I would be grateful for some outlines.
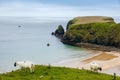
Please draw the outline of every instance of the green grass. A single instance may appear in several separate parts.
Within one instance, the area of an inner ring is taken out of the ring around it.
[[[113,46],[119,48],[120,48],[120,24],[112,23],[92,23],[88,24],[74,25],[69,25],[69,26],[65,34],[64,35],[63,40],[66,40],[70,42],[80,43],[82,42],[87,43],[91,43],[100,45],[109,46]]]
[[[88,16],[86,17],[80,17],[74,18],[74,19],[69,21],[67,25],[67,26],[66,30],[67,29],[62,39],[62,42],[66,43],[71,44],[71,43],[75,45],[77,43],[90,43],[99,45],[108,46],[112,46],[118,48],[120,48],[120,23],[115,23],[113,18],[108,17],[96,16]]]
[[[77,69],[70,68],[60,67],[43,66],[42,65],[38,66],[38,64],[35,68],[35,72],[34,73],[30,73],[28,68],[25,72],[24,68],[23,70],[18,70],[14,71],[4,74],[0,74],[0,80],[113,80],[113,76],[111,75],[104,74],[100,73],[96,73],[89,71]],[[120,77],[117,77],[116,80],[120,80]]]
[[[72,25],[77,25],[83,24],[96,23],[115,23],[113,18],[109,17],[101,16],[84,16],[82,17],[77,17],[72,20],[72,24],[73,23]]]

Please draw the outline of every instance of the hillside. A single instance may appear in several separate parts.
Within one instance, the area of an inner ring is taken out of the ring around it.
[[[62,41],[64,43],[75,45],[79,43],[88,43],[100,45],[107,46],[113,46],[119,48],[120,48],[120,24],[116,24],[114,21],[114,19],[110,17],[94,16],[89,16],[87,17],[77,17],[72,20],[69,21],[67,25],[67,29],[63,36]]]
[[[4,74],[0,74],[0,80],[113,80],[114,77],[110,75],[99,73],[95,73],[90,71],[77,69],[70,68],[60,67],[43,66],[42,65],[40,66],[37,65],[35,68],[35,72],[31,74],[27,68],[26,72],[23,68],[22,70],[18,70]],[[120,77],[116,77],[116,80],[120,80]]]
[[[113,18],[104,16],[85,16],[83,17],[77,17],[72,20],[69,21],[67,25],[67,27],[70,25],[78,25],[83,24],[96,23],[115,23]]]
[[[110,17],[96,16],[88,16],[84,17],[77,17],[73,19],[74,23],[74,25],[81,24],[93,23],[102,22],[100,23],[105,22],[114,22],[114,20]]]

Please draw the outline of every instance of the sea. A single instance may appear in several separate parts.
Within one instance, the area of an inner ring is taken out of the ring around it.
[[[46,17],[48,18],[42,17],[17,17],[5,16],[1,16],[0,19],[0,73],[8,72],[19,68],[14,67],[14,63],[17,61],[31,61],[35,64],[41,64],[46,65],[50,64],[57,63],[64,61],[81,58],[82,60],[82,58],[90,56],[94,54],[91,50],[83,48],[73,46],[64,44],[59,39],[52,35],[50,34],[53,32],[57,29],[58,25],[62,25],[66,30],[66,25],[68,21],[72,19],[72,17]],[[116,20],[114,21],[118,23],[120,22],[120,17],[116,16],[118,17],[112,17]],[[49,42],[50,46],[46,46]]]

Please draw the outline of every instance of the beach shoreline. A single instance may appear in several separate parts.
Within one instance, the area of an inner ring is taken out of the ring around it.
[[[116,51],[104,52],[106,51],[99,51],[93,50],[91,51],[95,54],[88,57],[78,58],[66,60],[51,64],[49,65],[53,66],[62,67],[74,68],[81,69],[90,70],[90,62],[95,62],[101,66],[103,70],[98,72],[103,73],[104,73],[112,75],[113,75],[115,72],[117,76],[120,76],[120,52]],[[12,71],[2,72],[5,73],[10,72],[15,70],[11,70]],[[40,65],[42,64],[38,64],[36,65]],[[43,65],[45,65],[44,63]],[[16,70],[18,69],[14,69]]]
[[[95,62],[101,66],[103,70],[102,69],[101,73],[111,74],[112,76],[115,72],[117,76],[120,76],[120,52],[116,51],[108,51],[110,52],[104,51],[99,51],[93,50],[92,49],[93,53],[96,53],[92,56],[81,59],[75,59],[59,62],[51,65],[56,66],[65,67],[74,68],[83,69],[90,70],[90,66],[89,68],[90,65],[90,62]]]

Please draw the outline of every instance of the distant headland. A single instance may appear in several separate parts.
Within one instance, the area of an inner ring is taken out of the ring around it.
[[[66,28],[66,33],[64,30],[62,26],[63,25],[59,25],[57,30],[54,32],[52,32],[52,35],[54,35],[60,38],[63,43],[72,45],[77,46],[90,48],[94,49],[98,49],[100,48],[102,50],[107,50],[107,49],[111,50],[115,50],[120,48],[120,23],[115,23],[113,18],[112,17],[100,16],[86,16],[82,17],[77,17],[73,19],[68,22]]]

